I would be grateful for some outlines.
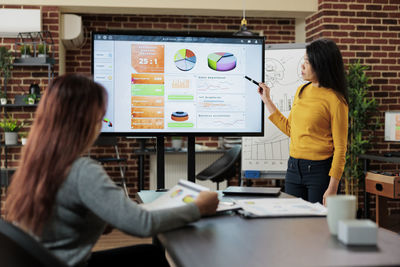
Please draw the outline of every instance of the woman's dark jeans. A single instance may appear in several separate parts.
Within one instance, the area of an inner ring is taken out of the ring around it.
[[[298,159],[290,157],[288,161],[288,166],[285,181],[285,192],[289,194],[303,199],[313,203],[318,202],[322,203],[323,196],[328,187],[330,180],[329,172],[332,164],[332,158],[317,161],[311,160]]]

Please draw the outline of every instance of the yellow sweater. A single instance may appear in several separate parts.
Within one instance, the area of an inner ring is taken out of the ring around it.
[[[290,137],[290,156],[297,159],[318,160],[324,160],[330,158],[333,154],[333,159],[329,175],[337,179],[341,178],[344,169],[347,146],[348,124],[348,105],[331,89],[315,87],[310,83],[303,91],[300,97],[298,95],[302,86],[299,87],[296,93],[292,108],[288,118],[282,115],[278,109],[268,117],[280,130]]]

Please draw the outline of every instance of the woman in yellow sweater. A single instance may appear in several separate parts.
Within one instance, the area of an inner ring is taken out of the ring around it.
[[[310,82],[299,87],[296,93],[292,108],[288,118],[284,117],[271,100],[270,93],[270,88],[263,83],[259,84],[259,93],[268,111],[272,114],[268,117],[280,130],[290,137],[290,156],[285,181],[285,191],[289,194],[302,198],[311,202],[319,202],[325,205],[326,197],[337,193],[340,180],[344,169],[347,146],[348,120],[348,94],[342,57],[339,49],[333,41],[326,39],[318,39],[307,45],[302,72],[303,79]]]

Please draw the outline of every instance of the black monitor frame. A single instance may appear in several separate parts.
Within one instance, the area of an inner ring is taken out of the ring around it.
[[[119,30],[117,31],[95,31],[91,33],[91,74],[94,75],[94,40],[93,36],[96,34],[115,35],[130,35],[153,36],[161,36],[166,37],[170,36],[175,37],[214,37],[219,38],[248,39],[258,39],[262,44],[262,75],[261,82],[264,82],[265,48],[265,36],[233,36],[231,32],[204,32],[200,31],[196,32],[176,31],[143,31],[139,30],[135,31],[127,31]],[[101,136],[122,136],[143,137],[180,136],[196,137],[197,136],[239,136],[237,137],[246,136],[264,136],[264,104],[260,99],[261,111],[261,132],[258,133],[254,132],[240,132],[236,133],[232,132],[101,132]]]

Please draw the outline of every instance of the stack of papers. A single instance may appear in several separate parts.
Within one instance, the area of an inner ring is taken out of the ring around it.
[[[257,198],[259,199],[254,199],[238,200],[237,203],[243,210],[242,215],[249,217],[280,217],[303,216],[326,216],[327,212],[327,208],[319,203],[311,203],[300,198]]]
[[[246,217],[280,217],[303,216],[326,216],[328,209],[319,203],[311,203],[300,198],[255,198],[253,199],[245,199],[226,201],[220,201],[217,212],[242,209],[241,213]],[[210,191],[209,188],[191,182],[186,180],[180,180],[177,185],[161,195],[155,200],[149,203],[142,204],[142,207],[148,210],[155,210],[178,207],[185,205],[194,201],[201,191]]]

